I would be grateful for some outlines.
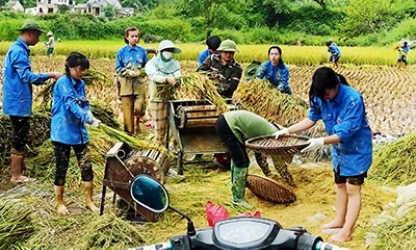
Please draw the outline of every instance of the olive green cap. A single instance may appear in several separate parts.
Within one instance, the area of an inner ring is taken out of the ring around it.
[[[41,28],[39,24],[33,20],[29,19],[27,20],[25,20],[25,21],[20,29],[18,29],[19,31],[30,30],[35,30],[43,33],[47,33],[47,31],[42,29]]]
[[[238,52],[238,49],[235,47],[237,46],[235,42],[229,39],[226,40],[222,42],[217,50],[217,51],[230,52]]]

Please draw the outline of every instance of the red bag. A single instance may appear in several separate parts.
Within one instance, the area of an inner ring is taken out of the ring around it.
[[[206,216],[208,221],[208,225],[212,227],[214,226],[217,221],[225,219],[229,217],[229,213],[227,210],[227,209],[220,205],[214,204],[210,201],[209,200],[206,204]]]
[[[237,215],[236,217],[249,217],[247,216],[261,217],[260,213],[257,209],[252,216],[251,212],[248,212]]]

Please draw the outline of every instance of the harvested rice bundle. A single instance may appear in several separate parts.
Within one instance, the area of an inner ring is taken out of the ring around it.
[[[301,98],[295,95],[281,94],[276,88],[272,88],[270,83],[259,79],[255,79],[245,83],[240,83],[233,96],[233,100],[237,103],[242,103],[246,109],[263,117],[273,123],[278,123],[285,127],[286,127],[295,123],[306,117],[308,108],[309,107],[308,103]]]
[[[369,171],[370,177],[380,181],[385,184],[398,185],[404,185],[416,182],[416,173],[415,169],[416,155],[416,132],[412,132],[407,135],[382,147],[375,152],[374,157],[373,164]]]
[[[111,106],[107,103],[97,100],[95,100],[90,102],[90,107],[93,114],[93,115],[103,123],[109,126],[117,129],[121,127],[121,126],[120,122],[116,119],[115,118],[114,111]]]
[[[107,135],[116,140],[127,144],[133,148],[150,149],[155,149],[166,153],[167,152],[166,148],[161,145],[157,144],[154,142],[147,141],[145,140],[141,140],[128,135],[124,132],[120,130],[112,128],[104,124],[101,124],[100,127]]]
[[[226,101],[222,96],[218,93],[214,84],[208,77],[201,73],[190,73],[182,76],[178,79],[179,83],[178,93],[179,99],[188,99],[207,100],[211,103],[222,113],[229,111]]]

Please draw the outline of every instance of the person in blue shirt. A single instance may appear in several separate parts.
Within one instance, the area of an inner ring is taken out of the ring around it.
[[[341,56],[341,52],[337,45],[332,41],[331,40],[327,42],[326,45],[330,54],[330,56],[328,60],[329,63],[333,63],[335,67],[338,67],[338,62]]]
[[[140,117],[145,114],[146,98],[146,88],[145,75],[141,74],[140,70],[143,69],[148,61],[147,50],[137,45],[140,39],[140,31],[135,27],[130,27],[125,30],[124,42],[125,40],[126,45],[117,51],[116,56],[115,69],[117,74],[118,88],[123,112],[124,128],[125,131],[130,134],[140,134],[140,128],[139,123],[140,121]]]
[[[93,174],[88,145],[89,139],[85,123],[89,124],[94,128],[99,127],[100,121],[93,116],[91,112],[89,102],[86,97],[85,82],[81,79],[90,65],[88,60],[84,55],[77,52],[72,52],[66,60],[65,67],[66,75],[60,78],[55,84],[53,91],[52,116],[51,123],[50,138],[54,149],[56,161],[56,167],[54,183],[54,188],[56,196],[56,205],[58,214],[64,215],[69,213],[63,199],[65,179],[69,164],[71,147],[73,149],[77,158],[81,173],[86,199],[86,207],[97,214],[99,210],[94,204],[92,200],[93,181]]]
[[[2,70],[2,113],[10,116],[12,126],[11,169],[12,174],[11,179],[11,183],[22,183],[31,181],[32,179],[21,174],[26,167],[24,163],[24,153],[27,140],[27,135],[30,128],[29,123],[29,119],[32,113],[32,84],[37,85],[44,85],[48,79],[57,79],[63,75],[57,72],[41,73],[33,73],[29,56],[30,52],[29,46],[33,46],[38,43],[41,33],[47,33],[42,29],[38,23],[32,20],[26,20],[20,29],[20,36],[10,47],[4,59]]]
[[[282,59],[282,51],[280,47],[276,46],[271,46],[268,51],[269,61],[264,62],[260,67],[256,77],[263,80],[268,81],[282,93],[292,94],[292,90],[290,87],[288,82],[290,77],[289,69]]]
[[[365,106],[362,95],[356,90],[349,86],[346,80],[343,76],[336,74],[333,69],[326,67],[321,67],[314,72],[309,93],[310,107],[308,118],[287,128],[278,131],[274,134],[277,138],[281,135],[295,133],[306,130],[314,126],[318,120],[322,119],[325,125],[328,136],[320,138],[309,139],[310,145],[301,151],[305,152],[325,144],[332,144],[332,161],[337,189],[336,194],[336,215],[334,220],[329,223],[321,226],[323,229],[338,228],[342,228],[339,232],[331,237],[329,241],[336,243],[348,241],[352,239],[352,232],[360,211],[361,205],[361,188],[372,161],[372,134],[366,116]]]
[[[397,63],[397,67],[400,68],[401,68],[403,64],[403,67],[406,67],[407,63],[407,54],[409,50],[409,47],[407,42],[405,41],[402,46],[398,47],[397,50],[399,51]]]
[[[218,54],[217,48],[218,49],[221,43],[221,41],[219,37],[217,36],[211,36],[206,39],[206,45],[209,47],[201,52],[200,53],[198,57],[198,66],[201,66],[206,58],[213,54]]]

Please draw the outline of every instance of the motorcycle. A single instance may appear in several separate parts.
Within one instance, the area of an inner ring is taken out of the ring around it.
[[[196,230],[192,221],[187,215],[169,204],[169,196],[164,186],[154,179],[146,175],[138,175],[132,181],[129,190],[131,198],[138,204],[154,212],[160,213],[168,209],[168,208],[178,213],[187,220],[187,231],[185,235],[179,235],[171,237],[169,241],[152,245],[130,248],[127,250],[191,250],[195,249],[202,250],[216,250],[220,249],[237,250],[252,250],[256,249],[279,250],[347,250],[349,249],[322,242],[324,241],[321,237],[312,235],[303,227],[293,227],[285,229],[277,222],[269,219],[257,217],[238,217],[225,219],[215,223],[214,227],[201,228]]]

